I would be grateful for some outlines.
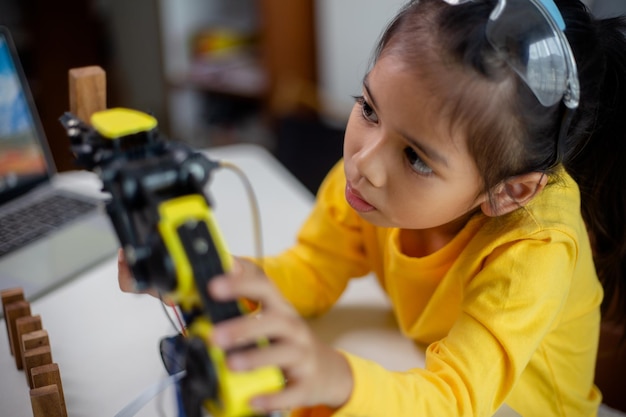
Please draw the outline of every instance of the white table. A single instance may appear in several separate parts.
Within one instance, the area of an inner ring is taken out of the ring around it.
[[[116,260],[110,259],[50,294],[32,303],[32,314],[39,314],[50,338],[53,360],[59,365],[69,417],[113,416],[147,388],[166,376],[158,351],[158,342],[162,337],[173,334],[174,330],[165,315],[159,301],[149,296],[123,293],[118,289]],[[410,341],[402,337],[397,329],[388,302],[371,276],[353,281],[337,305],[326,315],[310,322],[321,338],[338,347],[377,361],[389,369],[400,370],[423,365],[423,353]],[[253,145],[236,145],[209,150],[209,156],[234,162],[246,173],[252,183],[259,202],[263,231],[264,250],[266,254],[276,253],[290,246],[299,227],[311,208],[313,196],[265,150]],[[228,171],[220,171],[215,174],[210,190],[215,203],[215,214],[230,250],[235,254],[254,254],[250,211],[243,186],[236,175]],[[0,333],[0,417],[32,417],[28,389],[24,373],[16,369],[2,321]],[[173,394],[170,390],[157,397],[139,412],[137,416],[156,416],[159,409],[166,409],[165,415],[173,417]],[[501,410],[500,416],[511,415],[510,411]],[[98,187],[95,179],[89,186]]]

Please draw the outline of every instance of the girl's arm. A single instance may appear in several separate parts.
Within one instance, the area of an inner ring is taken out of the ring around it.
[[[221,323],[215,327],[212,341],[225,349],[246,345],[256,338],[266,337],[274,342],[267,349],[234,353],[229,358],[229,365],[235,370],[246,370],[265,365],[275,365],[283,369],[288,382],[284,392],[254,399],[254,406],[261,411],[322,405],[329,408],[309,415],[365,416],[462,415],[491,415],[506,400],[524,400],[531,394],[534,401],[524,404],[525,409],[544,410],[592,408],[593,385],[592,376],[579,371],[577,365],[593,358],[590,350],[595,342],[593,330],[597,316],[593,313],[600,302],[582,294],[586,289],[569,289],[567,258],[576,252],[569,243],[557,244],[553,242],[517,242],[485,263],[485,269],[469,282],[463,311],[447,337],[430,345],[427,351],[425,369],[413,369],[402,372],[392,372],[371,361],[337,351],[319,342],[307,325],[281,296],[276,287],[260,271],[239,265],[232,277],[216,279],[208,289],[214,297],[222,300],[243,297],[261,302],[260,317],[249,316]],[[565,366],[556,377],[549,371],[562,362]],[[573,311],[564,308],[567,298],[575,297]],[[563,390],[564,396],[556,399],[549,388]],[[530,372],[522,376],[531,360]],[[568,393],[575,393],[575,398],[566,398]],[[518,391],[511,397],[512,389],[517,386]],[[595,288],[591,279],[589,291]]]

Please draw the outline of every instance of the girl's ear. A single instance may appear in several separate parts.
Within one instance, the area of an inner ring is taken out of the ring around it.
[[[537,194],[541,192],[547,183],[548,179],[545,173],[536,172],[529,173],[509,178],[497,186],[492,196],[492,201],[486,200],[480,205],[481,209],[485,215],[493,217],[507,214],[520,207],[524,206],[534,198]]]

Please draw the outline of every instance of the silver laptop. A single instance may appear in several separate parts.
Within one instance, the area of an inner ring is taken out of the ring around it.
[[[63,175],[57,174],[41,124],[9,32],[6,28],[0,26],[0,290],[17,287],[23,288],[25,296],[30,301],[38,298],[115,253],[118,243],[112,227],[102,208],[103,198],[96,195],[81,194],[63,189]]]

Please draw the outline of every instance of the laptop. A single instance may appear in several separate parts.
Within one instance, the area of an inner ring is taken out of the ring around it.
[[[118,243],[114,230],[103,209],[103,202],[106,196],[98,192],[98,182],[94,181],[94,192],[85,188],[83,192],[76,192],[76,184],[67,184],[71,175],[56,173],[52,156],[10,34],[7,28],[0,26],[0,290],[18,287],[22,287],[26,299],[33,301],[63,284],[115,253]],[[93,175],[86,172],[73,174]]]

